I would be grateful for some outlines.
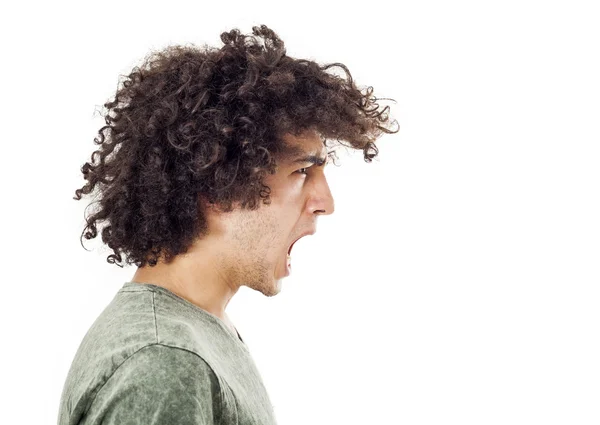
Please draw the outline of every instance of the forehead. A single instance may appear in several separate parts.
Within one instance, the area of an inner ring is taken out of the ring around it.
[[[303,134],[296,136],[289,134],[284,135],[282,138],[285,145],[279,157],[279,163],[287,165],[293,165],[302,162],[313,162],[317,159],[325,159],[327,155],[327,150],[325,144],[325,140],[315,131],[310,131]]]

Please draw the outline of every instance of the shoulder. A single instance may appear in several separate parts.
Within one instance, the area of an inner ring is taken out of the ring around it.
[[[145,419],[147,414],[151,418],[160,418],[167,423],[209,423],[221,408],[221,392],[219,379],[210,366],[198,354],[181,348],[158,344],[152,344],[142,348],[130,356],[116,369],[96,395],[90,414],[98,416],[99,423],[119,423],[134,419],[138,421]]]
[[[217,376],[211,367],[198,353],[182,348],[158,343],[146,345],[127,358],[122,364],[118,366],[109,380],[116,381],[134,380],[141,384],[145,381],[152,383],[178,383],[183,384],[190,389],[194,387],[204,387],[209,384],[214,385],[215,389],[219,388]]]

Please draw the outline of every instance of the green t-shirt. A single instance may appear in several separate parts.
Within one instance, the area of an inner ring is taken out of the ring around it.
[[[57,425],[205,425],[231,425],[276,425],[274,411],[261,377],[246,345],[239,335],[235,335],[220,319],[163,287],[151,284],[126,282],[86,333],[71,364],[61,396]]]

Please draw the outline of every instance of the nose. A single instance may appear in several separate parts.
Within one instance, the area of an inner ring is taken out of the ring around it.
[[[330,189],[326,179],[323,174],[323,178],[319,182],[317,190],[316,188],[316,193],[312,200],[310,204],[311,212],[312,213],[320,215],[329,215],[333,213],[335,209],[334,200]]]

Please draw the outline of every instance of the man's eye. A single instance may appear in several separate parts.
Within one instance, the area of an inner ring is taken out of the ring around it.
[[[302,168],[296,171],[297,172],[301,174],[307,174],[307,172],[302,172],[302,170],[308,170],[309,167],[304,167],[306,168]]]

